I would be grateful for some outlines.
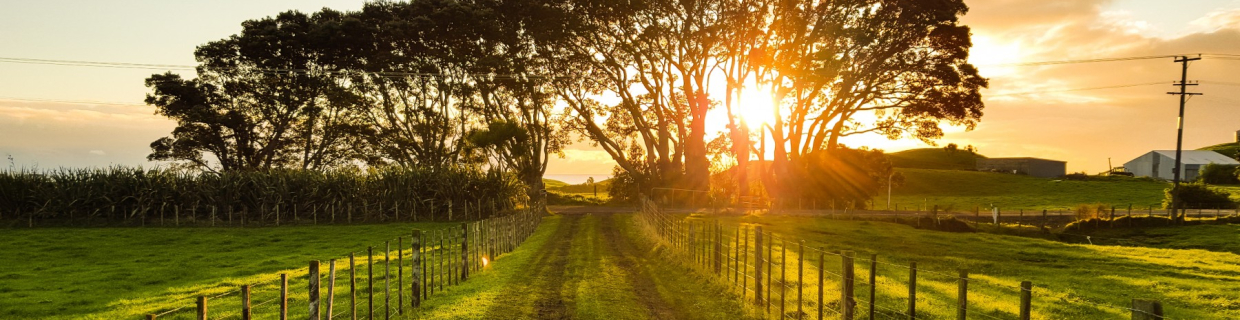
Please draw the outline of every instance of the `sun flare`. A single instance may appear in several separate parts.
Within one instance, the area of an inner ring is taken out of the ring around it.
[[[769,92],[753,87],[749,87],[742,90],[737,106],[734,110],[735,116],[744,121],[752,128],[767,124],[773,123],[775,118],[774,113],[775,104]]]

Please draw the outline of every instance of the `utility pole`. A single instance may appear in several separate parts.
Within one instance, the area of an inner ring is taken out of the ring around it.
[[[1180,101],[1178,122],[1177,129],[1177,141],[1175,163],[1173,170],[1172,207],[1171,208],[1173,221],[1181,219],[1179,210],[1181,205],[1180,200],[1179,189],[1182,167],[1182,140],[1183,134],[1185,105],[1189,96],[1198,95],[1202,95],[1202,93],[1191,93],[1187,92],[1187,87],[1199,85],[1196,83],[1188,83],[1187,76],[1189,62],[1194,61],[1201,60],[1201,57],[1191,58],[1184,56],[1176,58],[1175,63],[1182,63],[1182,77],[1180,82],[1172,85],[1180,87],[1180,92],[1168,92],[1168,94],[1180,96]]]
[[[887,210],[891,211],[891,201],[892,201],[891,197],[892,181],[892,177],[895,173],[893,168],[889,175],[887,183],[888,194],[887,205]]]

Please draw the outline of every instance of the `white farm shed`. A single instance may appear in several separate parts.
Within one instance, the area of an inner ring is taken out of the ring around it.
[[[1125,170],[1139,177],[1151,177],[1159,179],[1171,180],[1174,174],[1173,169],[1175,161],[1175,150],[1154,150],[1124,164]],[[1190,181],[1196,179],[1200,171],[1207,164],[1240,165],[1238,161],[1214,151],[1196,150],[1183,150],[1181,157],[1183,165],[1181,176],[1181,181]]]

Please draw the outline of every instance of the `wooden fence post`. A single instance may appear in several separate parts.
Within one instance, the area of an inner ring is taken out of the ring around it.
[[[308,319],[315,320],[320,319],[319,306],[319,261],[315,260],[311,260],[309,265],[308,280],[308,304],[309,312]]]
[[[334,258],[329,261],[329,275],[327,293],[327,297],[326,310],[327,320],[333,320],[334,314],[334,304],[336,272],[336,262]]]
[[[877,258],[877,254],[871,254],[870,257],[869,282],[870,285],[869,290],[869,294],[868,319],[875,319],[875,307],[876,299],[875,295],[876,291]]]
[[[397,311],[398,315],[403,315],[404,304],[403,295],[404,288],[403,283],[403,237],[398,237],[397,268],[397,274],[398,302]],[[399,217],[398,210],[396,217]]]
[[[716,220],[714,237],[713,237],[715,244],[715,252],[714,256],[715,262],[714,266],[716,275],[721,275],[723,271],[722,266],[723,261],[722,260],[723,249],[722,244],[722,226],[720,222]]]
[[[1031,299],[1032,285],[1030,281],[1022,281],[1021,284],[1020,315],[1020,320],[1029,320],[1031,315]]]
[[[374,265],[373,260],[374,260],[373,253],[373,247],[368,247],[367,265],[368,273],[367,275],[368,279],[368,286],[367,290],[368,302],[368,314],[367,319],[374,319],[374,303],[373,268]]]
[[[155,320],[157,319],[157,315],[153,314],[148,314],[146,317],[147,320]]]
[[[350,263],[349,274],[350,279],[349,289],[350,293],[349,304],[350,316],[351,320],[357,320],[356,293],[356,274],[355,253],[350,252],[349,257],[349,265]]]
[[[766,261],[767,265],[766,269],[767,271],[767,278],[766,283],[767,283],[765,296],[766,296],[766,305],[765,312],[770,313],[772,295],[771,294],[772,287],[774,286],[773,277],[774,272],[773,267],[773,247],[774,239],[773,234],[768,234],[767,239],[767,257]]]
[[[733,250],[733,260],[735,260],[734,264],[735,266],[733,270],[733,281],[734,285],[740,283],[739,278],[741,266],[740,266],[742,261],[740,255],[740,251],[742,247],[740,244],[741,238],[740,231],[741,233],[741,228],[739,225],[736,229],[736,233]],[[745,293],[742,288],[742,301],[744,301]]]
[[[422,295],[423,270],[421,269],[422,265],[421,249],[421,240],[422,230],[413,230],[411,237],[411,265],[412,269],[411,286],[411,307],[416,308],[420,307]]]
[[[755,304],[761,306],[764,300],[763,298],[762,265],[762,238],[763,240],[762,231],[762,226],[756,226],[755,229],[755,288]]]
[[[781,260],[780,269],[781,267],[780,290],[781,297],[780,304],[780,318],[786,317],[786,296],[787,292],[786,277],[786,271],[787,267],[786,263],[787,247],[787,240],[781,240]]]
[[[286,273],[281,273],[281,279],[279,319],[282,320],[287,320],[288,316],[288,278]]]
[[[803,297],[804,275],[804,241],[798,241],[798,260],[797,291],[798,295],[797,300],[797,318],[799,319],[803,318]]]
[[[199,296],[197,302],[197,320],[208,320],[208,301],[206,296]]]
[[[1132,307],[1131,318],[1134,320],[1160,320],[1164,319],[1162,306],[1160,302],[1155,300],[1139,299],[1132,299]]]
[[[967,308],[968,274],[969,274],[967,269],[959,269],[958,290],[958,305],[957,320],[965,320],[967,315]]]
[[[910,269],[908,285],[909,296],[908,307],[908,312],[909,319],[913,320],[916,319],[916,287],[917,269],[916,262],[910,262],[909,270]]]
[[[855,314],[854,309],[855,305],[854,294],[854,275],[853,252],[849,251],[841,251],[840,254],[842,260],[841,271],[841,304],[842,310],[841,315],[844,320],[852,320]]]
[[[744,242],[741,248],[741,258],[740,260],[741,264],[741,268],[739,277],[741,282],[741,287],[742,299],[747,295],[748,285],[748,259],[749,233],[747,229],[744,233]]]
[[[469,269],[467,266],[469,265],[468,252],[468,245],[469,231],[468,224],[463,223],[461,226],[463,234],[461,240],[461,269],[460,280],[463,281],[468,278]]]
[[[825,247],[820,247],[819,250],[818,279],[818,294],[817,299],[818,303],[817,314],[817,320],[823,320],[824,294],[824,290],[825,282],[824,278],[825,272]]]
[[[391,312],[390,303],[390,241],[385,241],[384,264],[384,273],[383,277],[384,287],[383,297],[384,301],[384,313],[385,319],[390,319],[390,310]]]
[[[241,314],[241,318],[244,320],[251,320],[251,285],[242,285],[241,290],[242,307]]]

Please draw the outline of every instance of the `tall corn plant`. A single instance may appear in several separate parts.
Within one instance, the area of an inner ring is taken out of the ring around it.
[[[21,223],[47,225],[72,224],[175,225],[260,225],[320,223],[366,223],[419,220],[463,220],[489,217],[504,209],[525,204],[527,200],[522,184],[511,174],[461,166],[437,168],[342,169],[323,172],[303,170],[273,170],[257,172],[191,173],[181,171],[116,167],[96,169],[62,169],[40,172],[33,170],[13,170],[0,172],[0,220],[12,225]]]

